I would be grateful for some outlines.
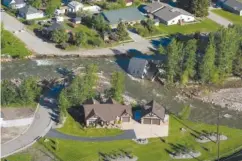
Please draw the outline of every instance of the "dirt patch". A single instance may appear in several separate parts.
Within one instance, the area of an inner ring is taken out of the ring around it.
[[[15,138],[24,132],[29,126],[29,125],[25,126],[17,127],[1,128],[1,144],[5,143],[6,142]]]
[[[35,109],[31,108],[2,108],[1,111],[1,117],[5,120],[11,120],[25,118],[31,117],[34,113]]]

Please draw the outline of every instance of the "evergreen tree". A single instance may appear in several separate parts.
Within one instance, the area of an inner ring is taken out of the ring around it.
[[[184,52],[183,65],[182,80],[181,78],[182,84],[186,84],[188,82],[189,78],[193,78],[194,74],[195,76],[195,72],[196,56],[197,44],[196,44],[197,42],[194,38],[193,40],[189,40],[185,45]]]
[[[11,104],[17,102],[18,95],[17,91],[16,87],[17,88],[14,84],[7,80],[3,80],[1,83],[1,105],[6,106]]]
[[[217,53],[216,62],[217,65],[220,78],[222,80],[229,74],[232,72],[233,60],[235,59],[235,55],[237,52],[239,47],[238,42],[239,44],[239,39],[236,32],[233,28],[227,28],[229,29],[221,28],[216,34],[215,41],[216,39],[216,49]]]
[[[121,102],[123,101],[123,97],[122,96],[124,92],[124,83],[125,77],[123,73],[121,72],[115,72],[112,74],[111,85],[112,85],[111,92],[111,97],[115,99],[116,101]]]
[[[209,42],[204,55],[202,59],[202,61],[199,67],[200,78],[203,83],[211,82],[212,80],[213,75],[215,71],[215,53],[216,53],[214,41],[214,37],[211,33],[209,37]]]
[[[176,76],[177,72],[176,72],[179,67],[179,50],[180,52],[179,44],[180,46],[179,42],[176,41],[178,40],[173,39],[171,43],[168,45],[167,50],[167,56],[166,67],[166,71],[167,83],[170,84],[174,83],[174,80]]]
[[[128,34],[126,30],[126,27],[124,23],[122,22],[120,22],[117,27],[117,31],[116,32],[120,40],[125,40],[127,38]]]
[[[195,14],[196,17],[206,17],[208,15],[208,11],[210,3],[210,1],[208,0],[192,0],[192,4],[190,9],[191,13]]]
[[[67,41],[68,40],[68,36],[65,31],[64,29],[59,29],[61,30],[55,30],[52,32],[51,33],[51,39],[50,37],[51,41],[52,41],[59,44]]]
[[[85,44],[87,40],[87,37],[85,33],[81,31],[79,32],[77,32],[75,36],[75,45],[80,46],[81,44]]]

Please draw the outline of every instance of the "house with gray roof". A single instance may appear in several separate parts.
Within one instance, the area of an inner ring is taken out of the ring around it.
[[[184,10],[179,8],[173,7],[167,4],[159,2],[154,2],[146,6],[149,6],[147,7],[146,8],[146,12],[152,15],[152,16],[155,20],[159,20],[159,22],[164,24],[169,25],[180,24],[187,23],[195,21],[195,16],[194,16],[188,12]]]
[[[128,68],[128,73],[135,77],[140,78],[142,78],[143,79],[147,73],[148,71],[148,62],[147,60],[142,58],[132,57],[130,60]]]
[[[227,10],[231,12],[240,15],[238,16],[242,16],[242,0],[225,0],[222,4],[223,9]]]
[[[131,106],[123,105],[118,103],[114,100],[110,98],[104,103],[101,103],[96,100],[92,99],[88,101],[85,102],[87,103],[83,105],[84,113],[84,119],[87,126],[94,125],[105,125],[114,124],[120,122],[130,122],[132,118],[132,108]]]
[[[15,9],[19,9],[24,7],[26,4],[24,0],[2,0],[2,4],[7,7]]]
[[[102,12],[102,14],[106,21],[110,24],[111,28],[116,28],[119,22],[121,21],[127,24],[128,24],[132,25],[136,23],[140,23],[140,21],[145,19],[144,14],[143,16],[136,7],[130,7],[126,8],[122,8],[122,9],[106,11]]]
[[[27,5],[24,7],[19,9],[18,14],[19,12],[19,16],[27,20],[37,19],[39,18],[43,18],[44,16],[44,12],[33,7],[29,5]]]
[[[144,10],[147,14],[151,14],[163,8],[164,6],[164,4],[159,2],[152,2],[154,3],[150,3],[148,4],[143,8]]]
[[[159,104],[154,100],[152,100],[152,101],[143,106],[141,112],[141,124],[150,124],[161,125],[168,122],[168,115],[166,113],[165,107]]]

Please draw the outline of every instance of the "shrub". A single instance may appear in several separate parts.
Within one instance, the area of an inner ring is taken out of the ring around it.
[[[67,49],[69,46],[69,44],[65,42],[64,42],[60,44],[60,48],[63,49]]]
[[[28,25],[32,25],[36,22],[33,20],[28,20],[24,22]]]

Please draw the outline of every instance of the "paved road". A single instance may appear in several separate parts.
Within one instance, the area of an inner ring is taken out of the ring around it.
[[[217,23],[225,27],[227,27],[231,24],[232,26],[233,23],[226,19],[210,11],[214,8],[212,8],[210,7],[209,11],[209,15],[206,17]]]
[[[131,31],[127,30],[128,33],[131,38],[134,42],[139,42],[146,41],[146,39],[139,35]]]
[[[45,103],[42,98],[35,113],[34,119],[27,131],[15,139],[5,143],[1,145],[1,158],[4,157],[8,156],[24,149],[30,146],[40,137],[44,136],[50,129],[53,123],[52,119],[55,118],[56,114],[55,116],[53,110],[54,109],[58,108],[54,105]],[[61,88],[57,87],[59,88],[54,88],[50,91],[47,92],[44,96],[44,97],[51,98],[56,98],[56,97],[58,93]]]
[[[123,140],[136,138],[135,134],[133,130],[125,130],[124,133],[123,133],[119,135],[114,136],[100,137],[83,137],[75,136],[64,134],[60,132],[53,129],[51,129],[47,134],[46,136],[49,137],[53,138],[57,138],[71,140],[81,141],[88,142],[95,142],[93,141],[97,142],[108,141]]]
[[[39,38],[29,31],[27,31],[23,32],[15,33],[15,35],[25,43],[27,47],[38,55],[70,55],[91,56],[113,55],[123,53],[125,53],[131,49],[136,50],[138,50],[142,52],[149,52],[152,47],[153,49],[153,47],[149,40],[144,40],[137,42],[133,42],[122,44],[118,46],[112,48],[108,48],[94,49],[90,50],[82,49],[74,51],[64,51],[57,48],[55,48],[54,44],[47,43],[43,41]],[[3,22],[4,26],[5,29],[11,32],[17,31],[23,29],[24,25],[13,17],[4,12],[2,12],[1,17],[1,21]]]

